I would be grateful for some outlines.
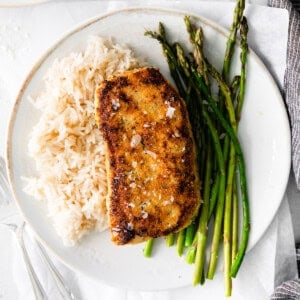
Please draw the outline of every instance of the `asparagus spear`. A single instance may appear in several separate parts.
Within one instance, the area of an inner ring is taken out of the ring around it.
[[[206,161],[206,169],[204,181],[204,188],[203,201],[202,208],[200,213],[199,222],[197,233],[197,245],[195,263],[195,267],[193,284],[195,285],[201,282],[201,278],[204,271],[205,258],[205,254],[207,235],[207,224],[209,208],[210,183],[211,178],[212,166],[212,159],[211,146],[209,143],[208,147]],[[211,118],[205,117],[206,121]],[[204,114],[207,112],[203,112]]]
[[[233,262],[236,256],[238,248],[238,227],[239,213],[239,209],[237,193],[237,184],[236,179],[235,177],[233,184],[232,204],[232,242],[231,257],[231,261]]]
[[[239,89],[239,94],[236,113],[237,117],[237,120],[239,120],[241,115],[242,108],[244,100],[245,93],[246,77],[246,66],[247,62],[248,44],[247,40],[248,30],[248,26],[246,17],[243,17],[241,21],[241,25],[240,30],[241,40],[240,44],[241,50],[240,58],[241,64],[241,71]]]
[[[231,277],[230,273],[231,265],[231,223],[232,193],[232,187],[235,169],[235,149],[233,143],[230,143],[229,157],[228,166],[227,176],[226,191],[225,199],[224,218],[224,231],[223,235],[224,245],[224,263],[225,295],[230,297],[231,293]],[[207,63],[210,73],[216,80],[223,94],[226,103],[226,107],[228,112],[229,119],[232,128],[235,134],[237,131],[237,124],[235,114],[235,110],[233,104],[232,98],[231,91],[227,84],[223,80],[221,76],[217,71],[211,64]],[[214,273],[214,269],[209,267],[209,271]]]
[[[245,254],[247,248],[249,236],[250,226],[250,212],[249,208],[248,199],[242,198],[243,216],[243,227],[241,241],[239,248],[235,258],[232,264],[231,271],[231,276],[234,277],[236,276],[241,264]],[[240,31],[241,39],[241,53],[240,57],[241,63],[241,72],[240,89],[237,110],[237,117],[239,120],[240,116],[243,102],[245,93],[246,67],[248,47],[247,39],[248,29],[247,20],[244,16],[242,19]],[[243,175],[240,174],[241,180]]]
[[[175,242],[175,235],[176,234],[173,233],[169,234],[166,238],[166,245],[169,247],[173,246]]]
[[[181,230],[178,234],[177,241],[177,252],[179,256],[182,256],[184,248],[185,238],[185,232],[186,230],[185,229]]]
[[[209,212],[208,219],[209,221],[213,213],[214,208],[215,209],[217,197],[219,188],[220,179],[220,175],[219,172],[216,176],[215,180],[212,187],[211,192],[209,204]]]
[[[185,241],[184,243],[185,247],[190,247],[192,244],[194,239],[195,233],[195,223],[194,221],[186,228],[186,232]]]
[[[152,251],[154,240],[155,239],[151,238],[146,242],[145,247],[143,252],[144,254],[144,256],[148,258],[151,257]]]
[[[225,81],[226,82],[230,81],[229,80],[230,67],[235,45],[237,33],[238,30],[240,25],[241,19],[242,18],[245,6],[245,1],[243,0],[237,0],[236,6],[234,12],[233,21],[230,30],[230,34],[227,41],[225,55],[224,61],[223,70],[222,74]]]
[[[224,265],[225,287],[225,295],[230,297],[231,293],[231,279],[230,268],[232,255],[231,250],[231,219],[232,197],[236,199],[236,194],[232,195],[232,187],[234,178],[235,164],[235,150],[233,145],[231,142],[230,149],[230,153],[228,171],[228,175],[226,191],[225,207],[224,224]],[[238,0],[235,8],[233,21],[231,26],[230,33],[227,43],[223,67],[223,77],[226,82],[229,82],[230,65],[234,51],[237,33],[238,29],[239,29],[244,10],[245,4],[244,0]],[[237,123],[233,128],[237,132]],[[224,142],[228,143],[228,136]],[[237,236],[234,237],[236,243]],[[233,216],[236,218],[236,215]]]
[[[240,82],[241,78],[239,75],[236,75],[233,79],[231,84],[230,85],[231,92],[233,96],[233,98],[234,100],[237,96],[239,89]]]
[[[184,20],[187,31],[189,34],[190,40],[194,47],[194,56],[197,66],[197,70],[201,75],[204,79],[206,84],[209,85],[208,72],[204,58],[203,51],[203,32],[201,27],[196,29],[193,27],[190,21],[190,17],[185,15]]]

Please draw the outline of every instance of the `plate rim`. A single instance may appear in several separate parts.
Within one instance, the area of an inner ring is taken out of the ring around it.
[[[156,12],[181,16],[188,15],[215,30],[227,38],[230,31],[216,22],[197,14],[189,12],[183,9],[175,9],[168,7],[163,7],[155,6],[151,7],[145,6],[135,6],[127,8],[115,10],[102,14],[98,14],[74,25],[71,29],[62,34],[51,46],[38,57],[30,68],[24,79],[16,96],[10,113],[8,126],[6,132],[6,144],[5,148],[6,160],[6,166],[10,187],[19,212],[38,240],[51,254],[70,269],[85,275],[88,277],[112,286],[117,286],[107,282],[68,262],[53,249],[42,236],[38,234],[24,213],[20,204],[20,200],[17,196],[15,183],[14,179],[15,175],[13,171],[12,153],[12,144],[9,139],[12,135],[17,114],[25,92],[34,75],[48,57],[66,40],[71,36],[79,32],[89,26],[95,23],[115,15],[134,12],[139,13]],[[287,109],[286,108],[284,99],[274,78],[262,60],[250,46],[249,51],[255,61],[259,64],[267,78],[280,98],[279,104],[285,113],[285,130],[289,137],[287,147],[288,156],[286,159],[286,164],[285,168],[286,172],[282,178],[281,200],[279,201],[274,209],[274,213],[270,220],[270,222],[262,232],[261,236],[254,241],[253,245],[246,250],[249,252],[255,248],[258,243],[263,237],[275,218],[281,205],[288,182],[291,166],[291,132]],[[164,288],[155,290],[165,290]],[[153,289],[148,289],[148,291],[153,291]],[[143,291],[137,288],[136,290]],[[177,287],[172,288],[176,289]]]

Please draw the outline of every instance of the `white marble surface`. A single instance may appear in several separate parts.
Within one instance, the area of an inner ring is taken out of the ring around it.
[[[41,56],[43,52],[65,33],[72,29],[75,25],[90,17],[117,9],[139,5],[138,1],[57,1],[50,1],[49,3],[26,7],[0,8],[0,136],[0,154],[3,155],[5,151],[5,134],[11,109],[16,95],[26,75],[35,61]],[[263,60],[276,79],[278,84],[282,85],[285,66],[285,56],[288,20],[286,12],[279,9],[272,9],[252,6],[247,8],[247,14],[252,23],[252,34],[250,34],[250,44]],[[245,271],[241,274],[234,299],[266,299],[272,290],[275,271],[275,252],[278,240],[278,223],[281,219],[277,217],[266,234],[267,239],[260,242],[254,250],[250,252],[246,261]],[[5,246],[0,246],[0,299],[33,299],[29,284],[20,259],[16,257],[17,253],[14,242],[9,233],[0,228],[0,244]],[[140,293],[118,290],[89,280],[64,268],[61,264],[57,263],[77,292],[78,299],[164,299],[194,299],[200,289],[182,289],[171,292],[153,293]],[[213,2],[179,1],[143,1],[143,5],[165,6],[190,10],[217,21],[222,25],[228,27],[233,5],[228,4],[225,10],[223,5]],[[288,202],[284,201],[281,209],[282,215],[288,227],[290,225]],[[291,188],[288,197],[292,199],[290,203],[296,203],[299,194]],[[247,277],[251,273],[256,273],[246,285]],[[265,5],[265,0],[251,1]],[[50,291],[52,288],[51,283],[47,283]],[[212,296],[211,299],[220,299],[220,296],[216,298]],[[279,244],[279,254],[282,249]],[[270,43],[270,39],[275,42]],[[280,256],[281,261],[284,256]]]

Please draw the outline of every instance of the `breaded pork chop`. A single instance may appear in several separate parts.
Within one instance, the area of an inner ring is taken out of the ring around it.
[[[160,237],[179,230],[187,226],[197,214],[200,202],[199,180],[197,171],[195,147],[190,124],[185,104],[171,85],[166,81],[158,70],[154,68],[141,68],[125,72],[112,77],[97,88],[95,94],[95,106],[96,120],[103,135],[107,146],[107,168],[109,191],[109,196],[107,204],[112,241],[119,245],[131,242],[139,242],[151,237]]]

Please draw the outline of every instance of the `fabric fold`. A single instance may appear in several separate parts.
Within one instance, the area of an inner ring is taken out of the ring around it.
[[[275,290],[275,292],[272,297],[271,300],[277,300],[281,299],[290,300],[298,300],[300,296],[300,281],[299,279],[297,280],[291,280],[284,283]]]
[[[287,50],[286,63],[287,64],[284,81],[284,95],[290,119],[292,139],[292,165],[298,189],[300,189],[300,112],[300,57],[299,53],[300,45],[300,17],[299,12],[295,9],[290,1],[286,0],[269,0],[268,4],[272,7],[287,9],[289,13],[289,30]]]

